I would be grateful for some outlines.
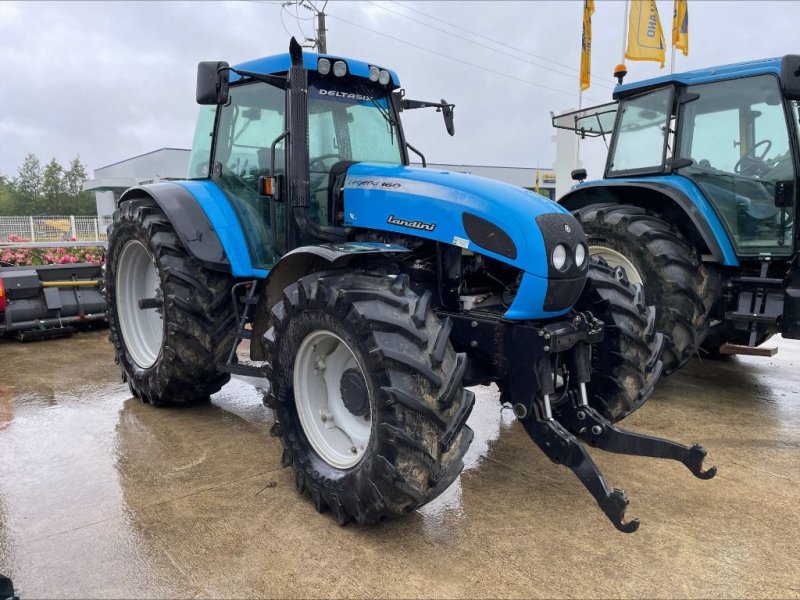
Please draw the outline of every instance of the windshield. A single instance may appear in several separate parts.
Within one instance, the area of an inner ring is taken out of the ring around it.
[[[386,88],[368,82],[360,83],[353,79],[341,80],[309,73],[308,125],[309,129],[309,176],[311,199],[311,217],[319,224],[333,224],[335,215],[328,215],[334,208],[330,205],[333,200],[332,187],[334,178],[351,162],[373,162],[403,165],[403,154],[392,107],[388,99]]]
[[[668,125],[672,94],[672,88],[668,87],[622,101],[619,111],[617,129],[612,147],[607,176],[615,176],[662,172],[665,158],[665,146],[669,132]]]
[[[680,131],[680,158],[691,160],[691,164],[679,170],[680,174],[690,177],[703,191],[723,221],[740,255],[787,254],[792,250],[793,207],[776,207],[775,202],[776,183],[793,181],[796,170],[793,165],[783,100],[777,78],[770,75],[759,76],[692,86],[687,89],[688,94],[698,94],[697,98],[685,104]]]

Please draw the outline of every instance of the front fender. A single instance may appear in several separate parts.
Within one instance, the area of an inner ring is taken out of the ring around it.
[[[263,347],[259,340],[269,326],[269,315],[272,308],[280,299],[285,288],[306,275],[314,272],[332,268],[341,268],[362,257],[373,255],[384,255],[391,256],[401,253],[408,253],[408,249],[402,246],[391,244],[360,242],[348,242],[299,247],[285,254],[270,271],[266,284],[266,291],[261,295],[253,320],[253,333],[250,353],[253,360],[265,360]]]

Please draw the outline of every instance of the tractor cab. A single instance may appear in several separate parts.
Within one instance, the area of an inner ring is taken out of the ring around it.
[[[798,157],[800,138],[800,101],[785,94],[780,77],[782,59],[770,59],[736,66],[702,70],[619,86],[614,95],[617,102],[554,117],[554,126],[571,129],[584,136],[610,136],[610,144],[604,176],[608,181],[644,177],[651,178],[671,174],[679,175],[689,180],[700,190],[719,220],[737,257],[790,256],[794,248]]]
[[[398,114],[403,109],[433,106],[445,112],[448,129],[452,130],[452,105],[404,100],[397,75],[388,69],[364,62],[301,51],[297,48],[287,53],[259,59],[230,68],[226,63],[200,63],[198,74],[198,102],[202,105],[198,118],[189,169],[189,179],[213,179],[226,194],[243,225],[253,266],[264,269],[272,268],[283,254],[298,246],[320,241],[342,241],[344,216],[340,192],[348,166],[361,162],[388,165],[408,165],[408,151]],[[287,218],[287,211],[293,212],[295,218]]]

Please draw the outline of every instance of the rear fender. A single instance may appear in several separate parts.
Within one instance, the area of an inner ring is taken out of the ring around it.
[[[662,214],[668,213],[667,220],[675,224],[688,239],[693,241],[703,254],[710,254],[715,261],[725,266],[739,266],[739,262],[727,231],[710,203],[694,183],[684,177],[673,175],[660,177],[604,180],[593,181],[578,185],[559,200],[559,204],[572,211],[594,204],[613,202],[638,206]]]
[[[254,316],[251,348],[250,352],[252,360],[265,360],[263,347],[260,340],[269,327],[270,313],[272,307],[279,302],[286,287],[308,274],[333,268],[343,268],[365,258],[382,255],[389,256],[410,252],[406,247],[392,244],[349,242],[336,244],[325,244],[300,247],[284,255],[270,271],[266,284],[266,292],[262,294]]]
[[[139,198],[149,198],[156,202],[169,220],[186,250],[205,267],[214,270],[232,273],[235,277],[265,278],[269,271],[253,267],[242,227],[227,197],[215,183],[208,180],[165,182],[134,187],[127,190],[119,199],[119,203]]]

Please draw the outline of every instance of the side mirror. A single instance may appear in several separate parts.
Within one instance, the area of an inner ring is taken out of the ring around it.
[[[581,168],[579,169],[575,169],[571,171],[571,177],[574,181],[583,182],[587,177],[587,173],[586,169]]]
[[[196,95],[197,104],[204,105],[227,104],[229,95],[229,76],[228,63],[224,61],[206,61],[198,63]]]
[[[442,105],[442,110],[443,116],[445,123],[446,129],[449,135],[452,136],[454,135],[454,105],[448,104],[446,100],[442,99],[441,101]]]
[[[795,100],[800,100],[800,55],[787,55],[782,58],[781,65],[781,86],[784,94],[788,99]]]

